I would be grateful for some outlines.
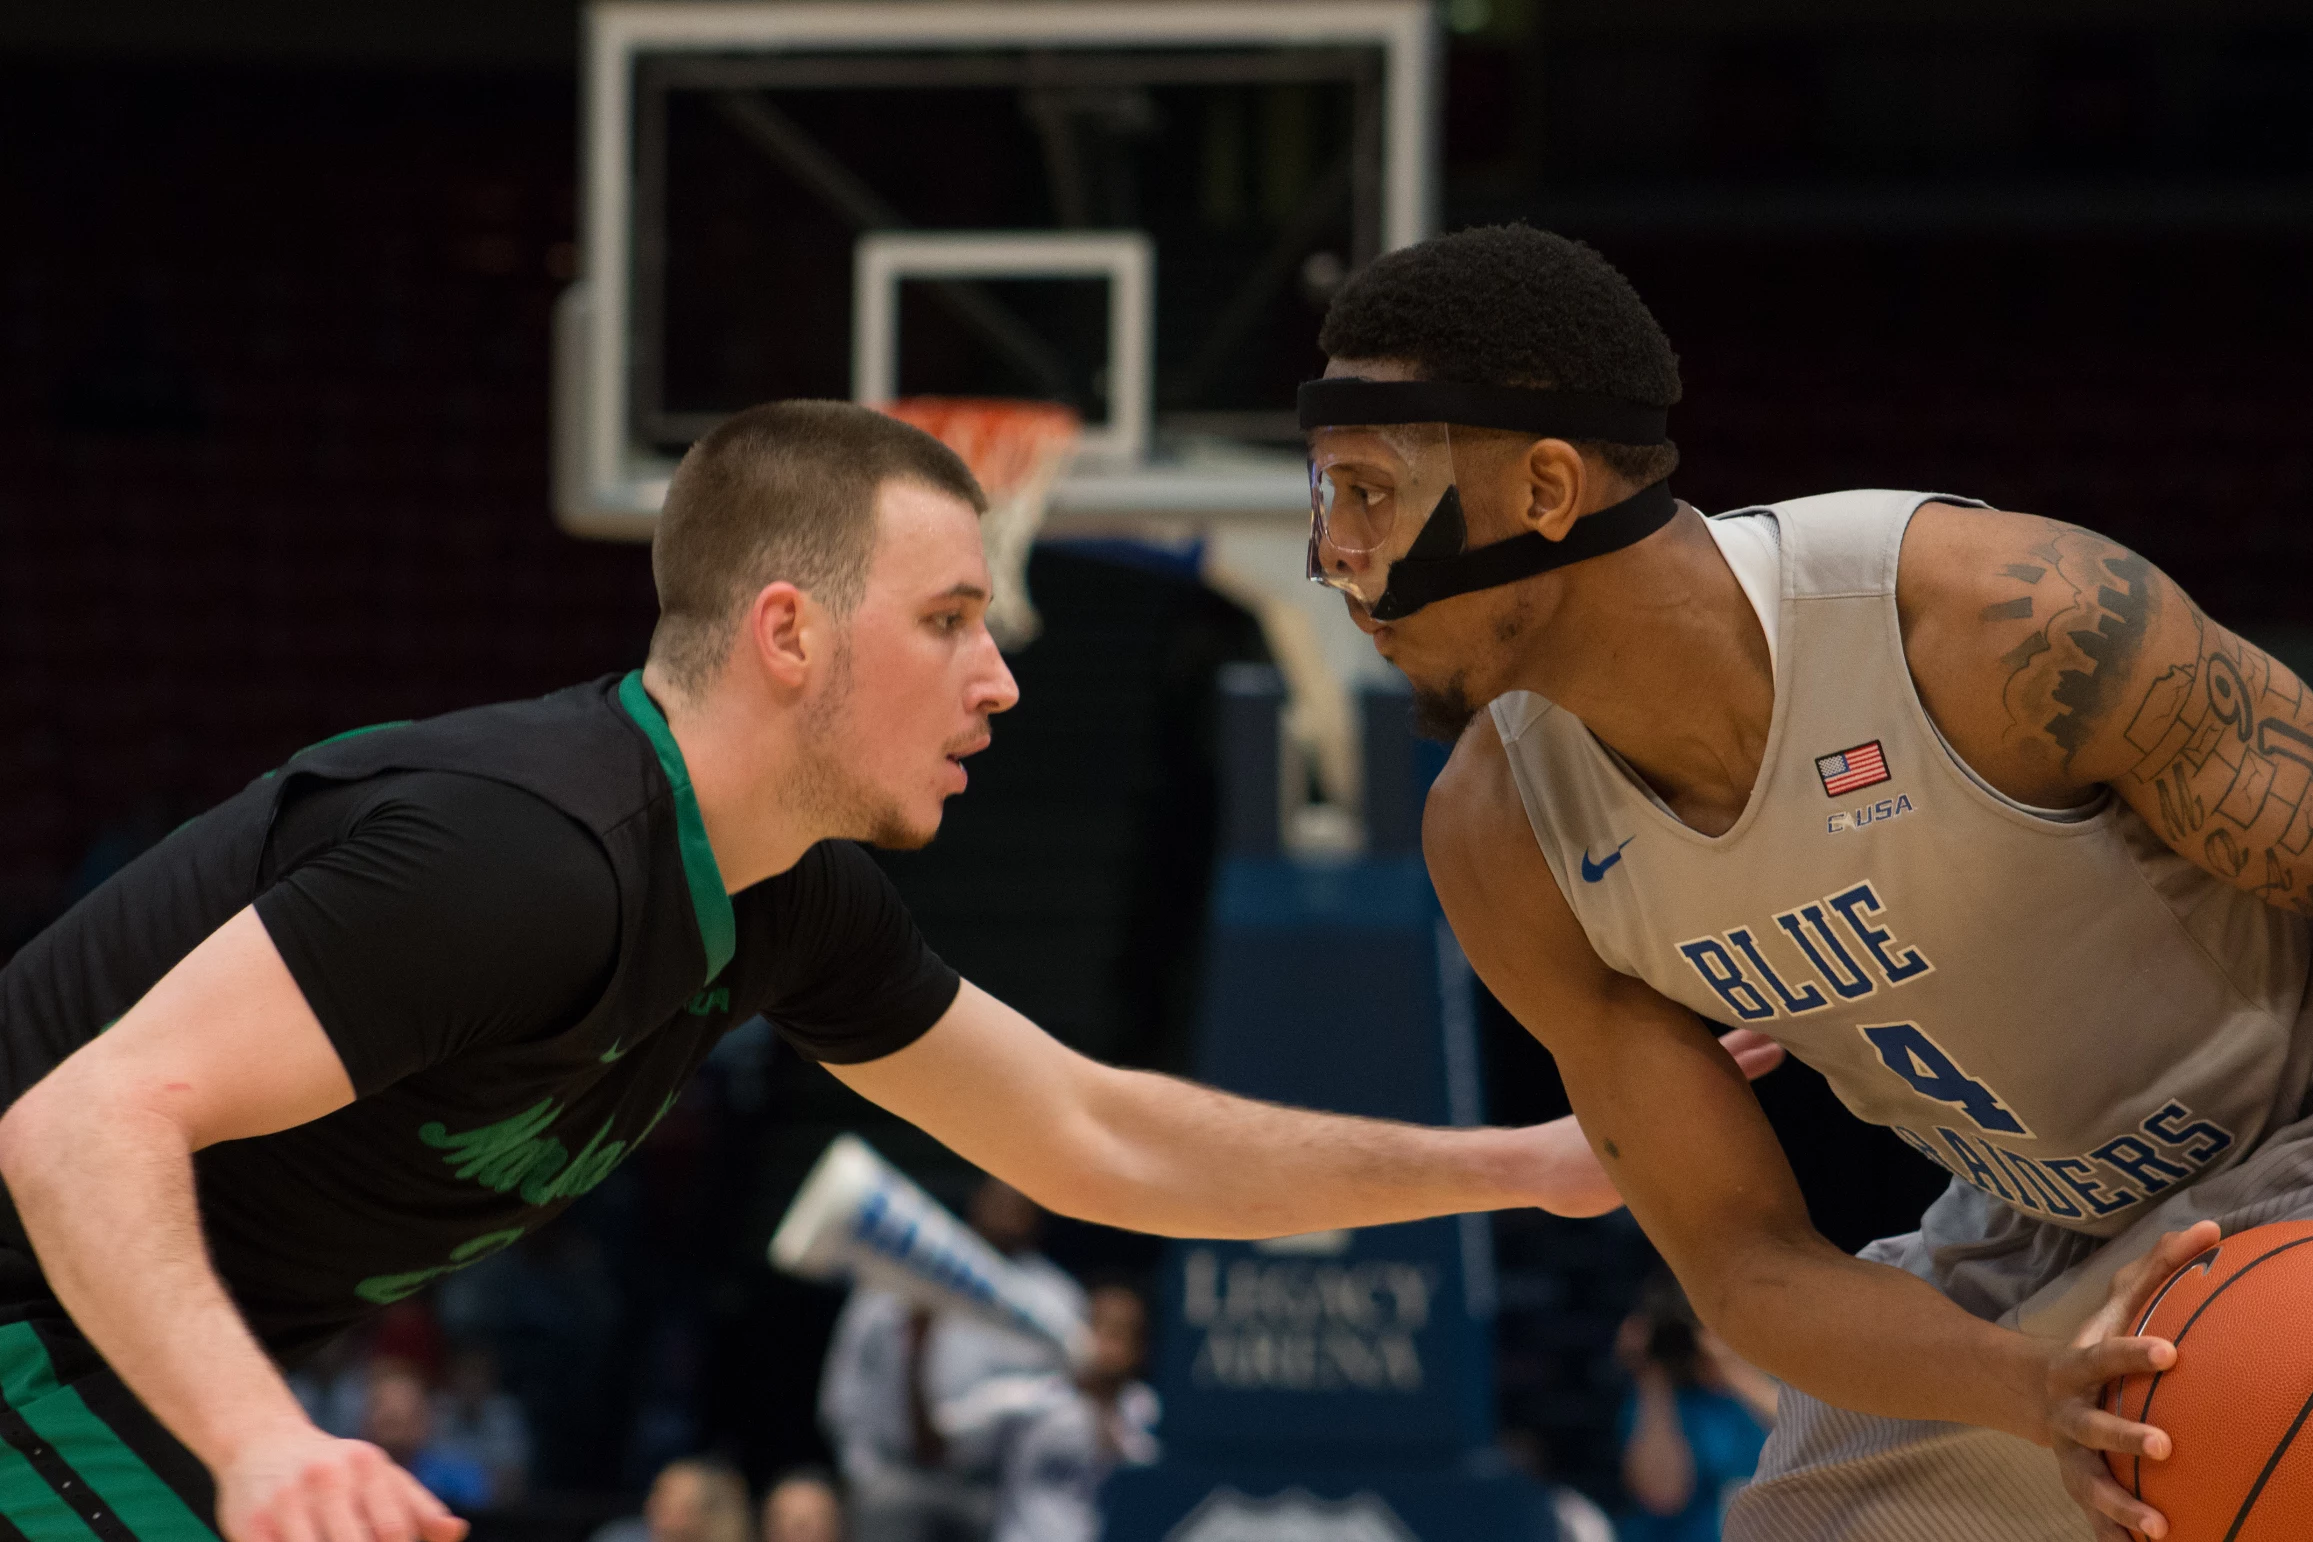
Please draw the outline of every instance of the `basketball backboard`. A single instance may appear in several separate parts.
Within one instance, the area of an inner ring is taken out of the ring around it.
[[[647,540],[680,452],[729,411],[781,397],[1008,396],[1064,401],[1084,417],[1087,449],[1051,493],[1045,532],[1195,541],[1204,579],[1256,613],[1289,686],[1288,743],[1326,792],[1324,816],[1359,802],[1354,683],[1384,669],[1333,596],[1304,581],[1308,475],[1294,423],[1294,386],[1322,365],[1314,340],[1330,293],[1359,265],[1433,231],[1438,23],[1426,0],[603,0],[587,10],[583,54],[582,275],[556,311],[553,431],[556,518],[577,536]]]
[[[1330,290],[1354,267],[1433,228],[1435,21],[1427,0],[768,0],[696,4],[609,0],[586,13],[583,271],[557,318],[557,516],[574,534],[645,539],[675,457],[720,416],[761,399],[921,393],[1042,397],[1082,411],[1096,446],[1054,496],[1051,527],[1303,518],[1307,495],[1292,422],[1293,386],[1319,364],[1313,338]],[[1148,345],[1138,357],[1114,355],[1132,331],[1124,270],[889,265],[890,252],[1004,239],[1139,245],[1146,253]],[[871,340],[888,375],[863,382],[855,320],[873,314],[892,335]],[[854,277],[879,260],[889,295],[860,296]]]

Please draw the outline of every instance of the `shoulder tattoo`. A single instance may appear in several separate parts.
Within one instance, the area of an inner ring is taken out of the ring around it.
[[[2030,620],[2040,625],[2000,659],[2008,673],[2002,696],[2013,733],[2047,741],[2067,763],[2127,705],[2121,700],[2159,604],[2152,564],[2123,547],[2076,527],[2056,527],[2050,538],[2029,553],[2030,560],[2003,565],[1999,574],[2025,591],[1983,608],[1984,622]]]

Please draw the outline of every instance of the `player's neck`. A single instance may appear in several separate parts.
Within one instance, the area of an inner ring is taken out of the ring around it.
[[[645,667],[644,685],[661,708],[684,762],[725,890],[733,894],[793,867],[810,847],[830,835],[794,795],[798,782],[794,760],[798,738],[790,726],[767,718],[759,703],[744,702],[726,680],[692,697],[675,690],[654,663]]]
[[[1567,571],[1580,576],[1549,623],[1528,639],[1517,683],[1535,689],[1575,716],[1628,763],[1685,822],[1705,834],[1721,834],[1739,818],[1760,772],[1775,703],[1772,661],[1757,615],[1699,516],[1685,510],[1658,538]]]

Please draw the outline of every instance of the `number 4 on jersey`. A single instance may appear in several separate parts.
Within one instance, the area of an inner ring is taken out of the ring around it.
[[[2030,1136],[2030,1131],[1985,1084],[1970,1077],[1914,1023],[1907,1022],[1858,1028],[1873,1046],[1884,1064],[1923,1097],[1959,1107],[1982,1131]]]

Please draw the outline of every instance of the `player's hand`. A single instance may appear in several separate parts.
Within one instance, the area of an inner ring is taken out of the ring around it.
[[[1781,1065],[1787,1056],[1780,1043],[1751,1029],[1738,1028],[1720,1035],[1719,1042],[1733,1058],[1748,1080],[1756,1080]]]
[[[2154,1291],[2180,1266],[2220,1241],[2220,1230],[2214,1221],[2203,1221],[2183,1231],[2167,1233],[2150,1252],[2118,1273],[2103,1307],[2084,1324],[2069,1346],[2052,1355],[2047,1376],[2048,1430],[2068,1494],[2090,1515],[2097,1542],[2129,1542],[2131,1532],[2156,1540],[2168,1536],[2165,1517],[2115,1483],[2103,1454],[2108,1451],[2156,1461],[2167,1459],[2172,1449],[2169,1436],[2158,1428],[2125,1420],[2099,1406],[2107,1384],[2128,1375],[2165,1370],[2174,1365],[2178,1351],[2168,1340],[2130,1335],[2126,1330],[2141,1317]]]
[[[374,1444],[331,1437],[310,1425],[278,1436],[247,1441],[218,1475],[217,1517],[225,1542],[462,1542],[469,1526]]]

